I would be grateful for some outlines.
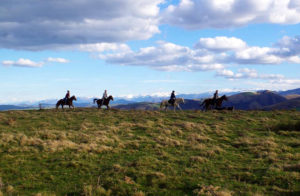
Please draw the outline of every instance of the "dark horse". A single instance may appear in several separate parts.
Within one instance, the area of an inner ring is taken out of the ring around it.
[[[103,103],[102,100],[103,99],[94,99],[94,105],[96,101],[97,102],[98,108],[99,110],[103,104],[105,107],[106,105],[107,109],[110,109],[109,103],[111,99],[113,101],[114,100],[112,96],[110,95],[106,100],[105,98]]]
[[[201,106],[199,107],[204,106],[205,111],[206,110],[210,109],[210,106],[217,106],[214,108],[221,108],[222,104],[222,103],[225,99],[226,102],[228,99],[226,95],[224,95],[221,97],[216,99],[215,104],[214,101],[212,98],[205,99],[200,105]]]
[[[73,104],[73,100],[77,101],[75,100],[77,100],[75,96],[70,97],[72,98],[67,99],[66,103],[64,100],[65,99],[61,99],[57,102],[56,107],[57,110],[58,108],[61,104],[62,110],[64,105],[68,105],[70,109],[72,106],[73,110],[75,108]]]

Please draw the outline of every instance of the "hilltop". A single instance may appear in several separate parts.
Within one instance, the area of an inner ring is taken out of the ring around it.
[[[48,110],[9,111],[0,113],[0,194],[11,195],[208,195],[299,195],[300,163],[300,113],[296,111],[234,111],[202,112],[198,111],[168,112],[132,110],[132,111],[84,109],[60,111]]]
[[[234,106],[235,108],[236,109],[245,110],[262,109],[263,107],[283,102],[287,100],[286,98],[274,92],[270,91],[263,91],[259,92],[246,92],[233,95],[229,97],[227,102],[224,102],[224,106]]]
[[[255,92],[224,92],[220,92],[220,96],[224,94],[229,97],[229,102],[225,102],[225,106],[234,106],[236,109],[249,110],[257,109],[262,110],[266,107],[286,101],[289,99],[294,99],[300,96],[300,88],[284,91],[275,91],[263,90]],[[142,110],[158,110],[159,106],[159,103],[163,100],[169,99],[169,96],[158,95],[152,96],[149,95],[145,96],[137,96],[129,98],[119,97],[115,97],[113,102],[111,102],[111,106],[118,109],[127,110],[135,109]],[[15,103],[15,105],[0,105],[0,110],[29,109],[39,109],[39,104],[41,104],[43,108],[54,108],[57,101],[57,99],[49,99],[45,100],[41,100],[36,102],[28,102]],[[185,99],[185,104],[180,106],[185,110],[199,110],[200,101],[206,98],[212,98],[213,92],[204,92],[206,93],[192,94],[179,94],[176,96]],[[77,97],[77,101],[74,102],[75,107],[97,107],[93,102],[93,98],[81,97]],[[284,105],[288,107],[281,107],[281,109],[299,108],[290,104],[295,102],[288,102]]]

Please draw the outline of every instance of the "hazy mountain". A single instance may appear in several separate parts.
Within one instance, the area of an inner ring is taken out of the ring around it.
[[[294,89],[285,91],[280,91],[278,92],[279,94],[284,96],[291,95],[300,95],[300,88],[296,88],[298,89]]]
[[[283,102],[287,100],[286,98],[278,94],[271,91],[267,91],[255,92],[248,92],[240,93],[235,95],[229,96],[228,101],[224,102],[223,106],[227,107],[228,106],[234,106],[236,110],[237,109],[247,110],[258,109],[262,109],[263,107]]]
[[[264,107],[262,108],[265,110],[282,110],[282,109],[286,110],[293,109],[300,110],[300,98],[296,98],[294,99],[286,100],[286,101],[279,103],[271,105]]]
[[[29,109],[33,109],[33,107],[26,107],[11,105],[0,105],[0,111],[9,110],[22,110]]]

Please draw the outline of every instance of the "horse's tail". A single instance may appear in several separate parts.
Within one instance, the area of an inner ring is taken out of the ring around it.
[[[95,98],[93,101],[94,105],[98,99]]]
[[[163,100],[160,105],[160,109],[162,109],[165,104]]]
[[[206,100],[202,100],[204,101],[200,104],[200,108],[201,107],[205,104]]]
[[[56,109],[58,109],[59,105],[61,104],[61,100],[57,101],[56,105]]]

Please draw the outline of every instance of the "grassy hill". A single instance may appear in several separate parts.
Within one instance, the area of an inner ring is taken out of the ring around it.
[[[0,112],[0,195],[137,195],[290,195],[300,195],[300,113],[296,111],[236,111],[202,112],[198,111],[170,112],[148,111],[126,111],[114,110],[108,111],[93,109],[78,109],[74,111],[68,110],[14,111]]]

